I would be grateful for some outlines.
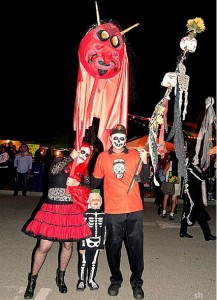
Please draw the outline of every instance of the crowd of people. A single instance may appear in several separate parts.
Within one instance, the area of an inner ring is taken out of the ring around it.
[[[0,145],[0,188],[1,190],[14,188],[14,196],[18,195],[19,191],[22,191],[22,195],[25,196],[28,189],[31,190],[30,178],[34,177],[33,176],[33,167],[36,167],[37,165],[41,165],[40,172],[41,178],[43,178],[43,182],[41,190],[43,192],[42,199],[46,198],[48,191],[48,181],[50,165],[54,158],[55,158],[54,151],[56,147],[53,143],[48,147],[42,145],[36,150],[34,154],[30,152],[28,144],[24,142],[21,143],[18,149],[14,143],[10,141],[6,144]]]

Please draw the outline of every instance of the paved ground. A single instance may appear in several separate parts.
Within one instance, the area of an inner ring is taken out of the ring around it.
[[[152,198],[145,198],[144,209],[144,242],[145,270],[143,275],[145,296],[145,300],[189,300],[193,299],[216,300],[216,241],[206,242],[203,238],[202,232],[198,224],[188,230],[193,235],[193,239],[179,238],[180,217],[182,208],[182,200],[179,200],[179,209],[174,221],[160,218],[157,214]],[[29,270],[32,250],[35,245],[36,240],[22,233],[21,228],[29,217],[39,201],[39,194],[33,194],[26,197],[12,197],[12,192],[1,191],[0,198],[0,229],[1,235],[0,254],[1,269],[0,278],[0,285],[1,289],[0,300],[22,300],[27,282],[27,274]],[[75,290],[77,279],[76,267],[77,261],[77,254],[75,250],[66,273],[66,281],[68,288],[68,294],[60,294],[55,284],[55,275],[57,264],[58,243],[55,243],[49,254],[45,263],[39,274],[34,300],[86,300],[129,300],[133,299],[129,281],[130,273],[125,249],[123,246],[121,268],[123,273],[124,281],[117,297],[110,297],[107,293],[110,275],[106,260],[105,252],[100,253],[98,274],[96,279],[100,286],[99,291],[91,291],[87,288],[83,293]],[[209,222],[213,234],[216,234],[216,209],[215,202],[209,202],[208,210],[213,220]]]

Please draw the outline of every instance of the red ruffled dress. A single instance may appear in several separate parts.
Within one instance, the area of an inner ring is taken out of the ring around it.
[[[47,198],[40,208],[36,212],[28,222],[26,226],[21,230],[26,234],[35,238],[61,242],[76,241],[92,236],[92,233],[84,217],[84,213],[87,209],[87,200],[89,196],[90,190],[85,184],[89,184],[89,178],[85,181],[85,177],[79,186],[73,187],[73,197],[70,193],[66,193],[66,181],[70,173],[65,171],[69,164],[73,162],[73,160],[70,156],[63,159],[57,159],[52,163],[50,173],[50,185]]]

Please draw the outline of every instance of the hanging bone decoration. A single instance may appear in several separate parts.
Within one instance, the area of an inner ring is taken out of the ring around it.
[[[189,81],[190,77],[189,76],[185,74],[186,70],[186,68],[183,63],[180,62],[178,65],[177,70],[178,87],[179,91],[179,110],[181,114],[182,106],[182,101],[183,103],[182,97],[184,92],[184,104],[183,115],[182,120],[185,120],[185,117],[187,113],[188,95],[188,91]],[[176,95],[176,90],[175,93]]]

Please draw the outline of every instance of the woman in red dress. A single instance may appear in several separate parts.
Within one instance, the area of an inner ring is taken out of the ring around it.
[[[75,149],[66,157],[55,159],[51,165],[50,172],[48,197],[24,227],[22,231],[28,235],[38,239],[38,243],[34,252],[31,271],[28,276],[28,284],[24,296],[25,299],[32,299],[36,285],[38,274],[46,258],[47,254],[55,241],[60,243],[60,257],[56,275],[56,283],[59,289],[60,293],[67,293],[67,288],[64,279],[66,269],[72,254],[72,242],[87,238],[91,236],[91,231],[84,217],[84,213],[87,209],[87,201],[90,192],[89,183],[88,165],[92,152],[90,144],[83,143],[78,153]]]

